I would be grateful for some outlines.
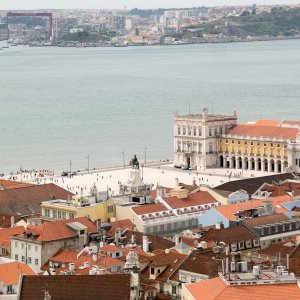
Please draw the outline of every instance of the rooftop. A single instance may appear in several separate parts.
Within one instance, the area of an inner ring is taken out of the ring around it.
[[[41,225],[36,226],[32,225],[28,225],[25,233],[31,237],[34,237],[34,240],[46,242],[49,241],[71,238],[76,236],[75,232],[70,229],[69,225],[73,225],[77,228],[78,223],[82,225],[86,228],[88,233],[93,233],[97,232],[97,228],[91,221],[84,217],[79,218],[65,220],[62,220],[54,222],[46,222]],[[24,237],[24,234],[20,234],[19,237]]]
[[[1,282],[6,285],[13,285],[18,283],[19,282],[19,278],[21,274],[26,275],[37,275],[30,266],[27,265],[22,263],[16,262],[10,262],[6,263],[0,264],[0,282]]]
[[[181,199],[177,197],[168,197],[164,198],[164,201],[173,209],[183,208],[187,208],[193,206],[204,205],[214,203],[218,203],[217,201],[210,193],[201,191],[202,192],[198,192],[191,194],[187,194],[186,198]]]
[[[14,189],[0,190],[0,213],[4,214],[20,216],[26,216],[41,213],[41,202],[53,199],[66,199],[73,196],[73,194],[54,184],[50,183],[51,184],[35,185],[31,185],[24,187]]]
[[[262,137],[267,138],[271,138],[271,139],[275,138],[279,139],[296,140],[298,135],[299,130],[296,128],[281,127],[273,126],[268,126],[248,125],[244,125],[238,124],[240,125],[236,125],[230,129],[227,135],[236,136],[248,136],[258,138]]]
[[[55,276],[24,276],[22,282],[20,293],[20,300],[45,299],[46,291],[51,298],[51,300],[59,300],[63,299],[68,300],[97,299],[101,296],[101,299],[126,300],[130,300],[130,274],[111,274],[109,275],[93,275],[79,276],[75,275]]]
[[[193,297],[193,299],[200,300],[238,300],[242,299],[247,300],[262,300],[260,299],[269,300],[297,299],[300,297],[300,289],[296,283],[281,283],[273,284],[267,288],[265,284],[249,285],[240,285],[230,286],[222,279],[218,277],[193,284],[186,285],[186,287],[189,292]]]

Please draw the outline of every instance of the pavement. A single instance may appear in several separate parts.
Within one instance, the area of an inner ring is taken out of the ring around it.
[[[91,188],[95,185],[99,192],[109,190],[110,196],[118,195],[119,189],[119,184],[121,183],[126,185],[130,176],[131,166],[124,167],[116,167],[78,172],[71,177],[58,174],[54,175],[44,174],[41,177],[39,173],[30,172],[14,175],[15,180],[32,183],[44,184],[47,183],[53,183],[73,193],[84,196],[89,194]],[[271,175],[273,174],[259,171],[246,171],[231,169],[210,168],[205,170],[198,171],[192,170],[183,170],[176,168],[170,163],[163,162],[163,163],[148,164],[140,168],[141,175],[143,179],[144,183],[157,185],[158,184],[167,187],[174,187],[176,177],[181,182],[187,184],[191,184],[195,181],[197,185],[204,184],[215,187],[226,182],[241,179]]]

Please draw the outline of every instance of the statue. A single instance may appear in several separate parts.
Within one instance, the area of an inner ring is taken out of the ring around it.
[[[130,162],[130,166],[131,165],[133,169],[139,169],[139,163],[137,158],[135,154],[134,157]]]

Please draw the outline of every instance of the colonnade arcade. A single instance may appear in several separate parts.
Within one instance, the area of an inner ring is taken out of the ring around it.
[[[288,161],[284,159],[280,159],[261,157],[253,157],[237,156],[233,156],[221,154],[220,153],[218,161],[218,166],[222,168],[237,169],[247,170],[260,171],[280,173],[283,173],[288,166]]]

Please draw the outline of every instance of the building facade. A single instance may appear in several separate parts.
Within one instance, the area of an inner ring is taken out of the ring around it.
[[[204,108],[201,114],[178,115],[176,112],[174,115],[174,165],[183,165],[196,167],[197,170],[204,170],[208,167],[212,167],[217,165],[217,153],[218,149],[217,140],[217,136],[227,133],[229,128],[236,124],[237,116],[235,112],[230,116],[209,114],[208,109]]]
[[[292,121],[261,120],[256,122],[244,124],[237,124],[237,116],[235,112],[230,116],[209,114],[208,109],[204,108],[201,115],[179,115],[175,112],[174,119],[174,164],[193,167],[197,170],[204,170],[208,167],[216,167],[243,170],[248,170],[281,173],[289,171],[300,172],[300,122]]]

